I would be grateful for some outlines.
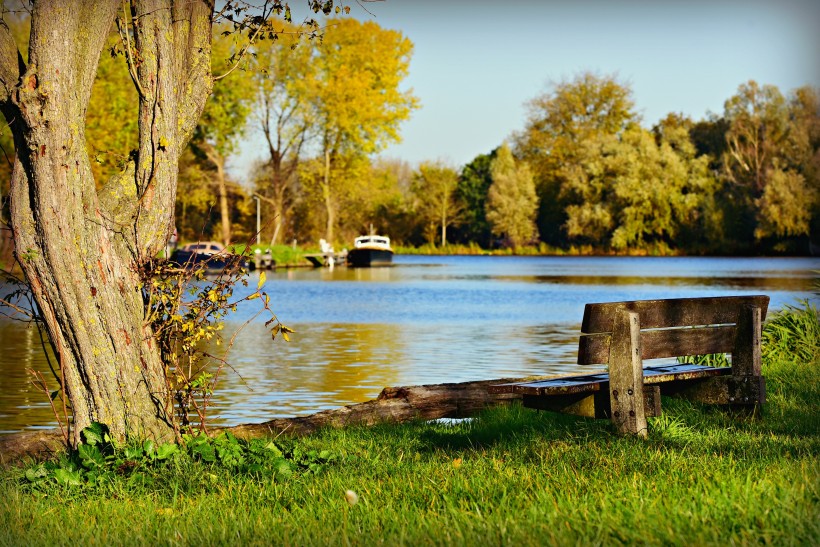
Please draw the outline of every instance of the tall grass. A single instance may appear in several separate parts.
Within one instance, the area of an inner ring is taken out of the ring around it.
[[[808,300],[803,300],[800,307],[788,305],[768,319],[762,334],[763,350],[764,357],[772,359],[792,359],[799,362],[810,362],[820,351],[820,318],[816,307]]]
[[[29,488],[22,469],[0,471],[0,545],[103,543],[125,544],[468,545],[576,545],[580,544],[719,545],[736,544],[819,545],[820,537],[820,358],[816,350],[807,359],[767,347],[763,366],[769,394],[763,419],[753,420],[681,400],[664,399],[664,415],[651,419],[648,440],[613,435],[608,423],[510,406],[489,410],[473,420],[453,424],[423,423],[327,430],[293,443],[303,451],[331,449],[338,457],[320,473],[296,472],[289,476],[240,473],[183,456],[80,488],[54,484],[42,489]],[[816,330],[802,328],[791,331],[800,339],[815,335]],[[344,496],[351,489],[359,500],[352,506]],[[791,307],[783,314],[813,313]]]

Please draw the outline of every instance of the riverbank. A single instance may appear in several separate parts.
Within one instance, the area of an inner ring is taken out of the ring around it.
[[[809,545],[820,543],[820,396],[817,312],[810,307],[789,310],[768,323],[764,339],[764,373],[767,379],[768,402],[763,420],[736,419],[718,410],[665,398],[663,416],[651,419],[648,440],[613,436],[608,423],[528,410],[516,405],[494,409],[471,421],[454,424],[424,423],[324,431],[298,441],[280,441],[284,453],[323,454],[322,464],[285,473],[258,473],[223,464],[208,464],[183,455],[160,464],[121,469],[82,486],[61,486],[55,482],[31,486],[22,468],[0,471],[0,544],[62,544],[84,542],[127,544],[241,544],[368,545],[377,543],[461,545],[474,544],[753,544],[763,543]]]

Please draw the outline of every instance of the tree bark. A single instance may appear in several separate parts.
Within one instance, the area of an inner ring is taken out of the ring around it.
[[[163,363],[150,326],[145,323],[139,269],[160,251],[172,229],[179,154],[190,138],[211,88],[210,64],[211,6],[203,1],[169,2],[133,0],[134,45],[141,58],[134,77],[140,90],[138,152],[127,168],[97,193],[85,144],[85,116],[99,58],[120,5],[118,1],[80,0],[69,2],[42,0],[34,4],[28,66],[24,65],[7,28],[0,26],[0,105],[14,135],[17,154],[11,186],[11,219],[17,253],[59,358],[73,414],[73,444],[79,443],[79,431],[94,421],[105,423],[116,439],[135,436],[167,440],[173,435]]]
[[[521,395],[510,393],[492,394],[487,390],[490,385],[523,381],[514,379],[491,380],[384,388],[377,399],[301,417],[273,419],[259,424],[247,424],[226,428],[239,437],[280,436],[278,435],[303,436],[325,427],[368,426],[380,423],[399,423],[417,420],[432,420],[444,418],[465,418],[473,416],[485,408],[521,399]]]

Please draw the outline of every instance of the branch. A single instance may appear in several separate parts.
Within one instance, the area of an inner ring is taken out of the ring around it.
[[[146,95],[143,88],[140,83],[137,73],[136,66],[132,53],[132,48],[130,38],[128,31],[128,21],[127,23],[128,14],[126,10],[126,1],[123,1],[123,15],[122,19],[118,17],[116,21],[117,23],[117,29],[125,48],[128,68],[131,77],[139,94],[140,98],[144,98]]]
[[[237,68],[248,51],[253,44],[265,25],[268,23],[268,19],[272,12],[272,8],[266,14],[263,7],[262,22],[257,27],[252,36],[248,39],[248,43],[240,50],[237,56],[236,61],[232,67],[228,71],[221,75],[213,78],[214,83],[226,77],[230,74]]]
[[[19,79],[21,74],[24,73],[26,68],[19,53],[17,45],[5,21],[0,18],[0,105],[5,106],[11,99],[11,94]]]

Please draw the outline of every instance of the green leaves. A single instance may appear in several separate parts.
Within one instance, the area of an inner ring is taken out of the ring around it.
[[[197,435],[185,434],[181,445],[170,443],[158,445],[152,440],[117,448],[108,440],[106,427],[95,423],[80,434],[85,441],[76,451],[64,455],[58,460],[41,463],[26,469],[24,475],[29,488],[43,490],[56,487],[89,489],[112,484],[119,476],[128,475],[127,481],[130,486],[148,487],[163,482],[160,478],[179,466],[169,467],[169,462],[179,459],[188,464],[185,468],[201,477],[209,485],[219,480],[218,469],[249,475],[264,480],[284,481],[298,473],[319,474],[338,457],[329,450],[302,451],[298,445],[286,449],[270,439],[239,439],[227,430],[213,438],[201,433]]]

